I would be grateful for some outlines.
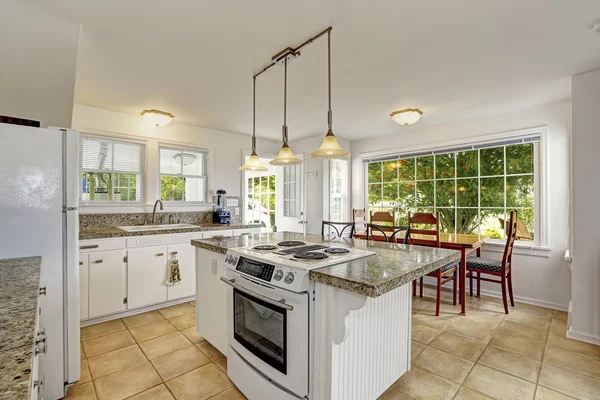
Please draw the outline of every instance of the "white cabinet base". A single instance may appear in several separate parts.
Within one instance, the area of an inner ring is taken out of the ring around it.
[[[370,298],[322,284],[316,282],[315,287],[314,318],[315,335],[314,346],[314,358],[311,364],[315,366],[310,387],[314,389],[310,400],[357,400],[376,399],[400,377],[410,369],[412,292],[410,283],[376,298]]]

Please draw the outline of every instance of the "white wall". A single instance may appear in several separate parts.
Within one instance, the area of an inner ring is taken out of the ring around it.
[[[324,135],[319,135],[290,142],[289,145],[295,154],[304,154],[305,192],[305,216],[308,223],[306,229],[306,233],[313,234],[321,234],[321,224],[324,219],[329,219],[329,210],[324,209],[324,204],[328,204],[328,198],[329,194],[326,190],[328,183],[327,181],[329,174],[324,171],[324,166],[329,164],[324,160],[311,158],[310,154],[318,150],[323,140]],[[343,139],[338,138],[338,142],[343,149],[350,149],[350,142]]]
[[[597,174],[600,169],[600,70],[572,76],[572,254],[572,304],[571,325],[569,336],[600,344],[600,236],[598,229],[600,222],[599,202],[600,198],[600,181]]]
[[[209,182],[209,200],[216,189],[225,189],[230,196],[242,196],[242,172],[238,169],[243,161],[242,152],[251,150],[251,136],[180,124],[172,121],[167,127],[157,128],[149,125],[138,115],[132,115],[76,104],[73,109],[73,127],[81,133],[105,134],[123,138],[129,137],[133,139],[146,141],[146,179],[145,198],[146,206],[106,206],[102,207],[92,206],[80,209],[80,213],[109,212],[148,212],[156,199],[160,198],[160,190],[158,180],[158,143],[167,143],[177,145],[201,147],[209,150],[208,166]],[[281,144],[275,141],[257,138],[257,146],[260,152],[277,154]],[[169,210],[174,211],[211,210],[208,206],[179,206],[169,205]]]
[[[73,104],[80,25],[47,15],[30,5],[18,0],[7,0],[2,2],[0,17],[0,115],[5,115],[41,121],[42,127],[51,126],[70,127]]]
[[[570,102],[565,100],[522,110],[509,114],[486,118],[457,122],[415,130],[408,134],[399,125],[397,135],[352,141],[353,164],[352,169],[352,200],[353,208],[364,207],[363,176],[360,154],[365,153],[418,146],[429,146],[444,142],[547,125],[548,140],[547,147],[548,156],[547,171],[547,208],[548,251],[517,249],[513,258],[514,270],[514,287],[515,295],[518,299],[550,307],[566,309],[570,298],[570,272],[564,258],[564,254],[568,241],[568,213]],[[502,248],[486,245],[482,256],[501,259]],[[482,288],[497,292],[501,291],[499,285],[483,283]]]

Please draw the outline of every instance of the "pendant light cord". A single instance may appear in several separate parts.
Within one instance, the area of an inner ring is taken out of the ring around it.
[[[253,124],[252,145],[252,152],[256,152],[256,139],[255,135],[256,115],[256,76],[254,76],[253,79]]]
[[[288,61],[287,56],[284,61],[284,109],[283,118],[284,126],[284,130],[286,130],[287,125],[286,120],[287,99],[287,63]],[[285,137],[283,141],[287,142],[287,137]],[[284,131],[284,135],[286,133],[288,133]]]
[[[331,130],[332,128],[332,120],[331,97],[331,29],[329,29],[328,32],[328,129]]]

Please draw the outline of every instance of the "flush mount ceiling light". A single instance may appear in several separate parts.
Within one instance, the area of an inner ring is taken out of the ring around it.
[[[326,159],[331,159],[346,158],[351,154],[340,147],[332,130],[332,120],[331,97],[331,32],[332,28],[328,28],[327,32],[328,34],[328,115],[328,131],[319,149],[315,152],[311,153],[311,158]]]
[[[167,125],[171,122],[174,117],[175,116],[170,113],[154,109],[149,110],[144,110],[141,114],[144,120],[148,122],[157,127],[163,127]]]
[[[173,156],[174,160],[181,164],[183,159],[183,164],[184,166],[188,166],[192,164],[196,159],[196,155],[189,153],[178,153]]]
[[[295,165],[302,164],[302,160],[298,159],[294,154],[288,144],[288,128],[286,124],[287,120],[286,118],[287,100],[287,70],[288,56],[283,56],[285,57],[283,61],[284,67],[284,98],[283,115],[282,138],[283,144],[281,149],[277,157],[271,161],[270,160],[270,165],[280,166]]]
[[[263,166],[256,152],[256,138],[255,133],[256,111],[256,75],[253,78],[253,123],[252,146],[252,152],[249,158],[246,163],[239,168],[240,170],[247,171],[266,171],[269,169],[267,167]]]
[[[400,125],[407,126],[416,123],[420,119],[423,112],[418,109],[409,109],[411,108],[393,112],[390,115],[395,122]]]
[[[597,22],[593,25],[592,31],[596,33],[600,33],[600,21],[599,21]]]

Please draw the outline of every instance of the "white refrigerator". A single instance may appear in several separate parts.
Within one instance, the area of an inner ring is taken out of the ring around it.
[[[44,380],[38,397],[47,400],[63,398],[69,385],[79,380],[80,370],[79,291],[78,243],[79,226],[78,219],[78,133],[72,130],[46,129],[0,124],[0,259],[36,256],[41,256],[40,287],[46,287],[46,295],[40,295],[40,328],[46,331],[46,354],[40,358],[40,377]]]

